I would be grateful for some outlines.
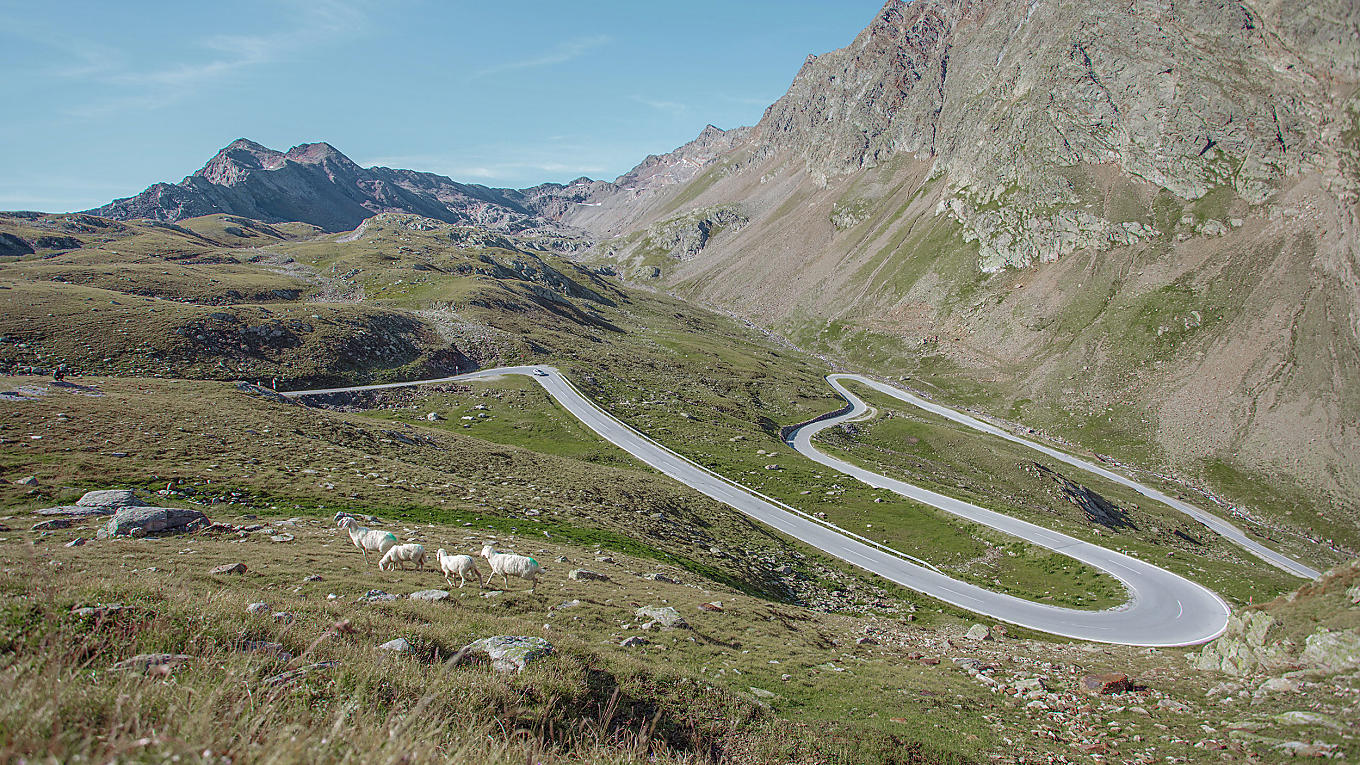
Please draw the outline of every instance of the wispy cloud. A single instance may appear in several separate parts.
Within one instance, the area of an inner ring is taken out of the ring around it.
[[[479,78],[506,72],[557,65],[576,59],[593,50],[608,44],[613,39],[605,35],[578,38],[564,42],[540,55],[514,60],[507,60],[493,63],[476,70],[472,73],[471,78]]]
[[[364,28],[365,14],[349,0],[294,0],[286,4],[293,14],[288,23],[266,32],[250,34],[216,34],[195,41],[181,58],[150,63],[134,62],[124,50],[31,29],[13,29],[9,31],[53,51],[62,64],[42,70],[37,74],[58,79],[82,81],[103,86],[99,97],[69,106],[66,111],[71,116],[87,118],[169,106],[197,89],[221,82],[244,70],[273,63],[311,48],[355,35]]]
[[[659,111],[662,111],[678,115],[689,111],[689,106],[683,103],[666,100],[656,99],[640,96],[633,96],[633,100]]]

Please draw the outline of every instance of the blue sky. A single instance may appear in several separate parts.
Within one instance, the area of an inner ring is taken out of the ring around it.
[[[44,2],[0,0],[0,69],[5,75],[7,103],[0,125],[0,209],[77,210],[135,193],[156,181],[178,182],[236,137],[247,137],[282,151],[302,142],[328,141],[363,166],[378,164],[442,173],[464,181],[516,187],[586,176],[613,179],[650,153],[664,152],[690,139],[709,122],[725,128],[757,122],[766,106],[782,94],[807,55],[845,46],[882,5],[882,0],[833,0],[637,2],[475,2],[459,0],[297,0],[209,2]]]

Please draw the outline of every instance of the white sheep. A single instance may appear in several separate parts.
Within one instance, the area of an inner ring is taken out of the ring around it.
[[[536,579],[541,570],[541,565],[531,557],[497,552],[492,546],[488,545],[482,548],[481,556],[488,560],[491,570],[490,578],[498,574],[502,576],[507,590],[508,588],[508,576],[512,575],[531,581],[531,593],[536,587]]]
[[[484,585],[484,581],[478,569],[472,556],[463,554],[451,555],[441,548],[437,550],[436,555],[439,566],[450,586],[452,586],[451,575],[456,573],[460,578],[460,589],[465,585],[466,579],[469,575],[475,577],[478,582],[480,590]]]
[[[383,556],[397,541],[395,535],[390,532],[378,530],[371,530],[361,526],[351,517],[344,517],[339,522],[339,527],[346,530],[355,546],[363,553],[366,565],[368,561],[367,554],[370,550]]]
[[[394,545],[389,548],[380,560],[378,566],[382,570],[389,570],[395,566],[404,569],[406,562],[415,562],[417,570],[422,570],[425,563],[426,555],[423,545],[412,543]]]

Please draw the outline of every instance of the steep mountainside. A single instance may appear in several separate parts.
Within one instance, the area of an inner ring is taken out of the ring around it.
[[[1347,507],[1360,493],[1360,264],[1356,194],[1360,186],[1360,44],[1355,33],[1360,14],[1354,2],[1070,2],[1059,0],[891,0],[849,47],[808,59],[787,93],[730,153],[716,158],[687,184],[663,190],[628,212],[637,221],[593,252],[635,278],[657,277],[684,295],[724,305],[851,363],[941,386],[946,394],[1211,486],[1250,509],[1306,509],[1304,524],[1360,542]],[[715,236],[673,238],[668,232],[702,226],[716,209],[744,222]]]

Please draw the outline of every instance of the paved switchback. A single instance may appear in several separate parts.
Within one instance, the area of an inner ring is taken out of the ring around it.
[[[1178,575],[1132,557],[859,468],[818,452],[809,442],[814,433],[864,413],[865,405],[842,387],[837,376],[828,379],[852,404],[851,412],[801,428],[790,435],[789,444],[812,459],[869,483],[966,517],[1091,565],[1118,579],[1129,590],[1129,602],[1114,610],[1086,611],[1036,603],[951,578],[923,562],[842,529],[722,477],[648,438],[591,402],[555,369],[541,365],[499,368],[431,380],[283,393],[293,398],[434,384],[483,380],[506,375],[526,375],[540,384],[557,402],[597,434],[658,471],[785,534],[900,585],[978,614],[1064,637],[1111,643],[1151,646],[1191,645],[1211,640],[1224,630],[1230,608],[1213,592]],[[883,384],[859,378],[876,387]]]

